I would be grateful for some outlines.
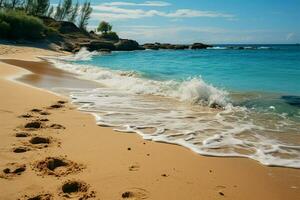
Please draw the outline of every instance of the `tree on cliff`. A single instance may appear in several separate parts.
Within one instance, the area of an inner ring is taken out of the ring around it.
[[[112,29],[112,24],[111,26],[108,22],[102,21],[99,25],[97,29],[97,31],[98,31],[105,34],[108,32],[110,32]]]
[[[35,12],[34,15],[41,16],[45,16],[49,8],[50,4],[49,0],[36,0]]]
[[[44,16],[46,15],[50,5],[50,1],[48,0],[27,0],[24,8],[25,12],[31,15],[38,16]]]
[[[79,2],[77,1],[76,5],[73,7],[72,8],[71,12],[68,18],[68,21],[71,22],[75,23],[76,19],[78,15],[79,6]]]
[[[65,20],[63,19],[68,18],[72,11],[72,0],[64,0],[62,4],[62,9],[61,20]]]
[[[88,21],[90,18],[90,16],[92,12],[92,8],[90,4],[90,2],[86,1],[81,8],[80,12],[80,16],[79,20],[78,25],[80,29],[86,30],[86,27],[88,23]]]
[[[48,11],[47,14],[48,17],[52,17],[52,15],[54,11],[54,7],[52,6],[51,6]]]

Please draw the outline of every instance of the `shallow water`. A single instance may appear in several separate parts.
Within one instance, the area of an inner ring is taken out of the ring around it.
[[[77,73],[79,77],[101,83],[103,87],[91,89],[75,88],[55,88],[58,92],[68,93],[76,104],[80,105],[80,109],[94,114],[99,125],[113,127],[118,131],[139,133],[145,139],[179,144],[203,155],[248,157],[256,160],[266,165],[282,166],[300,168],[300,46],[271,45],[245,46],[242,50],[235,46],[222,46],[207,50],[161,51],[150,51],[120,52],[101,55],[97,53],[83,50],[74,56],[69,56],[62,59],[50,59],[56,66],[65,70]]]

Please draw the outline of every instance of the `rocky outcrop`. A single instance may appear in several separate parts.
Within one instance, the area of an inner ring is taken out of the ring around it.
[[[143,45],[142,45],[145,49],[158,50],[159,50],[159,46],[155,44],[147,43]]]
[[[140,50],[144,50],[144,48],[139,45],[138,42],[137,42],[133,40],[124,39],[120,39],[117,43],[114,44],[115,48],[115,50],[120,51],[127,51]]]
[[[75,25],[74,23],[70,22],[62,21],[61,23],[60,21],[60,26],[58,30],[59,32],[63,34],[72,33],[84,33],[85,35],[85,32],[84,32]]]
[[[85,47],[90,51],[98,51],[104,49],[108,49],[106,50],[112,51],[116,50],[116,48],[114,44],[110,42],[103,41],[99,41],[95,40],[85,44],[81,44],[80,47]]]
[[[164,43],[148,43],[141,46],[139,43],[133,40],[125,39],[120,39],[115,32],[105,35],[100,35],[92,31],[88,32],[79,28],[72,22],[58,21],[52,18],[48,17],[41,17],[44,23],[49,29],[49,31],[56,37],[48,37],[49,42],[54,43],[59,46],[61,50],[72,52],[76,52],[80,50],[80,48],[85,47],[90,51],[103,51],[107,52],[114,51],[125,51],[142,50],[149,49],[153,50],[166,49],[174,50],[195,49],[204,49],[208,47],[212,47],[211,45],[207,45],[202,43],[195,43],[191,45],[174,44]]]
[[[201,43],[196,43],[192,44],[190,48],[193,49],[205,49],[210,47],[214,47],[211,45],[209,45]]]
[[[202,43],[195,43],[191,45],[182,45],[176,44],[178,45],[166,43],[147,43],[142,46],[146,49],[156,50],[163,49],[177,50],[192,49],[204,49],[208,47],[212,47],[211,45],[207,45]]]

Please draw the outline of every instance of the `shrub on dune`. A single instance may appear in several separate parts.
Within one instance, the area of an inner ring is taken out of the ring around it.
[[[9,34],[10,30],[10,26],[7,22],[3,21],[0,21],[0,38],[7,38]]]

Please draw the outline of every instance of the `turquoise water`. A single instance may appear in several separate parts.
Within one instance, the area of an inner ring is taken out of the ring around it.
[[[208,50],[158,51],[147,51],[125,52],[114,53],[102,56],[98,56],[89,61],[78,61],[78,63],[87,64],[97,66],[106,67],[110,69],[131,71],[135,71],[150,79],[161,80],[185,80],[191,77],[201,76],[203,80],[217,87],[232,91],[248,91],[277,93],[289,95],[300,95],[300,46],[292,45],[259,45],[260,49],[239,50],[223,49],[214,50],[212,49]]]
[[[103,54],[96,52],[89,52],[83,49],[74,55],[51,60],[57,67],[77,74],[79,78],[86,79],[100,83],[99,88],[67,88],[63,89],[79,107],[83,111],[91,113],[95,116],[97,124],[101,126],[110,126],[119,132],[137,133],[147,140],[160,141],[184,146],[202,155],[248,157],[266,165],[300,168],[300,46],[292,45],[246,45],[242,47],[235,45],[224,45],[205,50],[184,50],[176,51],[170,50],[122,52],[114,52],[110,54]]]

